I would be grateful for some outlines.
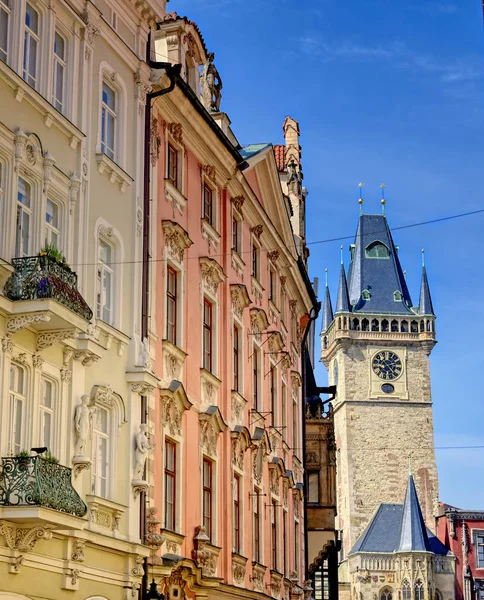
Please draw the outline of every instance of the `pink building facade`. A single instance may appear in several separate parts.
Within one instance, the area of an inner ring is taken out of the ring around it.
[[[291,161],[290,174],[270,143],[239,147],[226,114],[205,108],[198,93],[200,66],[207,64],[208,53],[196,25],[171,13],[161,25],[155,42],[156,52],[183,66],[179,76],[167,65],[165,83],[175,82],[173,90],[154,101],[152,128],[152,247],[149,343],[159,386],[147,414],[157,446],[146,466],[154,487],[149,499],[148,522],[152,536],[153,558],[149,573],[165,596],[218,598],[227,597],[295,599],[304,595],[303,425],[301,347],[305,327],[316,300],[306,273],[304,229],[294,230],[294,214],[303,215],[306,192],[302,186],[298,123],[288,117],[283,125]],[[281,184],[291,191],[284,195]]]

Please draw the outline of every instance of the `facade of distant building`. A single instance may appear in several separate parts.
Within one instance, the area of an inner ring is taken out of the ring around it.
[[[405,481],[410,458],[414,466],[415,478],[426,522],[432,529],[437,511],[438,485],[434,449],[432,407],[430,384],[429,356],[435,344],[435,319],[425,267],[423,267],[419,306],[413,305],[386,217],[382,215],[360,215],[355,241],[350,247],[350,264],[347,278],[342,258],[338,295],[334,314],[328,286],[326,287],[321,338],[322,344],[322,359],[329,372],[329,383],[337,386],[337,394],[333,403],[337,462],[337,526],[342,540],[341,563],[339,577],[344,589],[349,590],[350,577],[346,557],[381,502],[398,502]]]
[[[148,573],[165,597],[248,598],[302,598],[304,587],[304,486],[302,420],[303,415],[301,345],[304,325],[315,301],[302,256],[295,248],[290,204],[282,189],[272,144],[254,144],[241,149],[230,127],[230,119],[214,105],[218,95],[205,96],[206,77],[220,79],[196,24],[171,12],[160,24],[153,40],[157,60],[168,60],[158,89],[168,89],[174,83],[172,90],[153,101],[152,187],[153,249],[149,335],[156,358],[153,371],[159,380],[159,394],[149,406],[149,417],[157,444],[153,455],[153,489],[150,500],[153,528],[162,527]],[[183,65],[179,75],[170,63]]]
[[[413,476],[409,476],[404,504],[382,503],[365,530],[347,556],[351,585],[351,598],[373,598],[379,600],[405,599],[422,600],[453,600],[454,596],[454,583],[455,557],[425,525],[416,490]]]
[[[450,550],[456,556],[456,563],[455,596],[456,600],[484,600],[484,511],[463,510],[444,504],[440,504],[440,512],[437,522],[437,534],[439,538]]]

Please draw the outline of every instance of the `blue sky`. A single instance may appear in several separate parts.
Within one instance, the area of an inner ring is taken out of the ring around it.
[[[379,212],[380,184],[385,182],[389,223],[394,227],[484,208],[483,194],[484,150],[484,40],[480,0],[306,0],[297,2],[286,0],[172,0],[167,8],[197,21],[224,81],[222,109],[228,113],[240,142],[282,142],[281,125],[287,113],[300,121],[305,183],[308,188],[308,240],[311,253],[310,271],[323,282],[326,266],[334,295],[339,265],[339,242],[316,244],[310,242],[355,234],[358,214],[358,182],[363,181],[366,212]],[[415,304],[418,298],[422,246],[426,251],[426,261],[437,317],[438,344],[433,352],[431,363],[436,447],[484,445],[483,341],[484,329],[482,304],[484,297],[482,230],[484,226],[484,214],[394,232]],[[441,500],[464,508],[484,508],[484,449],[437,449]],[[321,363],[316,370],[321,384],[327,377]],[[348,260],[348,240],[344,242],[346,264]]]

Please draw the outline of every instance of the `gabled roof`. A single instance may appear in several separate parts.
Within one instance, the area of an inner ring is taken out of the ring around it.
[[[447,555],[449,551],[424,524],[413,478],[410,474],[404,505],[385,503],[381,504],[370,522],[351,550],[350,554],[361,552],[385,553],[402,552],[431,552],[438,555]]]
[[[430,292],[425,265],[423,265],[422,270],[422,275],[420,292],[419,307],[419,314],[427,316],[435,316]]]
[[[411,310],[412,304],[411,299],[386,217],[382,215],[360,215],[348,276],[349,299],[354,312],[362,312],[366,314],[374,314],[403,315],[413,314]],[[375,244],[381,244],[385,246],[388,252],[388,257],[382,258],[373,258],[368,256],[368,249]],[[369,292],[369,300],[363,300],[362,295],[365,290]],[[399,292],[402,296],[401,301],[395,300],[394,292]]]

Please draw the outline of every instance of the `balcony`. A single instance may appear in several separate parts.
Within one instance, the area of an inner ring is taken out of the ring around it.
[[[88,508],[72,485],[71,478],[71,469],[45,459],[40,456],[24,457],[3,457],[0,469],[0,518],[19,523],[47,526],[53,529],[84,529],[84,518]]]
[[[33,257],[13,258],[12,263],[14,271],[6,282],[2,294],[8,299],[14,302],[11,313],[12,315],[47,311],[46,318],[39,322],[38,330],[74,328],[85,330],[88,322],[92,319],[93,313],[77,288],[77,275],[65,264],[50,256],[42,255]]]

